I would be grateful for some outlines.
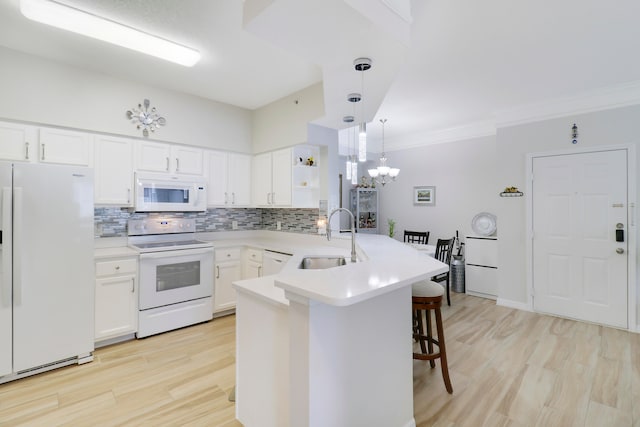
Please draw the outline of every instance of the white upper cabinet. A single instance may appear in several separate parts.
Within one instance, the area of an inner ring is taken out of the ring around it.
[[[231,197],[231,206],[247,206],[251,204],[251,156],[249,155],[234,153],[229,153],[228,158],[228,191]]]
[[[172,145],[171,148],[171,156],[174,163],[174,172],[180,174],[197,175],[201,176],[204,174],[203,165],[203,154],[204,150],[199,148],[186,146]]]
[[[292,202],[292,158],[291,149],[285,149],[272,152],[272,204],[275,206],[290,206]]]
[[[253,168],[252,191],[254,204],[261,206],[290,206],[292,201],[292,152],[290,148],[254,156],[253,161]]]
[[[203,175],[203,150],[199,148],[147,141],[141,141],[137,144],[136,157],[136,170],[143,171],[176,174]]]
[[[253,156],[252,169],[252,195],[253,203],[258,206],[271,206],[272,188],[271,180],[272,170],[271,161],[272,157],[270,152]]]
[[[206,151],[206,162],[209,186],[208,187],[208,205],[229,207],[240,206],[247,206],[251,204],[251,183],[250,179],[251,173],[251,156],[249,155],[216,151]]]
[[[39,135],[39,149],[38,160],[43,163],[50,163],[65,164],[85,166],[91,166],[93,158],[92,142],[93,136],[87,133],[53,128],[40,128]]]
[[[121,138],[99,135],[95,136],[95,157],[94,161],[95,171],[95,203],[122,206],[132,206],[133,200],[133,171],[134,147],[135,141]]]
[[[159,143],[148,141],[139,141],[136,146],[136,169],[142,171],[171,173],[171,147],[169,144]]]
[[[206,156],[206,161],[208,180],[208,187],[207,191],[208,203],[209,206],[225,206],[228,202],[228,191],[227,186],[228,165],[227,167],[228,156],[226,152],[212,151],[207,151]]]
[[[37,154],[37,128],[32,126],[4,122],[0,122],[0,159],[6,160],[32,162],[36,160]]]

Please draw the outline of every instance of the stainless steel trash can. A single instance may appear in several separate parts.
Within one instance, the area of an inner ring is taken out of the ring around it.
[[[453,255],[451,261],[450,268],[450,272],[451,290],[455,292],[461,293],[465,293],[465,264],[463,255]]]

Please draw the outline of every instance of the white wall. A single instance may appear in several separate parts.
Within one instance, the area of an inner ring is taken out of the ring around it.
[[[474,139],[443,144],[438,144],[387,153],[388,164],[401,170],[397,180],[382,187],[378,185],[380,196],[380,233],[386,234],[388,230],[387,219],[392,218],[396,221],[395,239],[403,240],[403,230],[430,231],[429,244],[435,244],[438,238],[452,238],[458,229],[461,239],[472,232],[471,221],[474,215],[484,211],[496,213],[496,203],[500,189],[496,184],[496,170],[501,161],[496,157],[496,142],[494,137],[483,137]],[[436,206],[413,206],[413,186],[436,186]],[[502,233],[498,219],[498,236]]]
[[[252,137],[254,154],[274,150],[308,142],[307,123],[324,116],[324,101],[322,84],[316,84],[265,106],[253,111],[253,120]]]
[[[45,124],[142,138],[141,132],[126,118],[125,112],[147,98],[167,120],[167,125],[152,135],[151,139],[247,153],[252,152],[251,135],[251,111],[244,109],[135,82],[122,80],[58,63],[41,58],[0,47],[0,118],[26,122]]]
[[[514,185],[524,190],[526,174],[525,161],[527,153],[574,150],[578,150],[586,148],[628,144],[637,146],[640,141],[638,134],[638,125],[640,121],[640,106],[628,107],[566,117],[497,129],[497,153],[499,160],[496,176],[498,188]],[[499,246],[499,297],[507,300],[522,303],[527,302],[526,275],[526,193],[524,198],[515,199],[504,198],[497,203]],[[579,128],[578,144],[572,145],[570,134],[574,122]],[[640,165],[640,150],[636,149],[636,162]]]

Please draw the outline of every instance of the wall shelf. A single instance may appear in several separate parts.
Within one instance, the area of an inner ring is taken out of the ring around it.
[[[500,197],[521,197],[525,194],[522,192],[518,191],[516,192],[502,192],[500,193]]]

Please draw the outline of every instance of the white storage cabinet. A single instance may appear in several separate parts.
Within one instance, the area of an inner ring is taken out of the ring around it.
[[[231,247],[229,248],[219,248],[215,249],[214,279],[214,306],[213,311],[214,315],[230,310],[235,308],[236,300],[236,295],[232,283],[242,278],[242,260],[241,255],[242,251],[242,247]]]
[[[498,291],[497,286],[497,237],[467,236],[465,240],[465,285],[467,294],[487,298],[496,299]]]
[[[39,133],[39,162],[44,163],[64,164],[84,166],[92,166],[93,152],[93,135],[86,133],[54,128],[40,128]]]
[[[223,206],[227,207],[244,206],[249,206],[251,203],[251,156],[237,153],[230,153],[219,151],[206,151],[206,173],[208,176],[208,206]]]
[[[37,156],[37,128],[33,126],[4,122],[0,122],[0,159],[5,160],[32,162],[36,160]]]
[[[253,157],[252,176],[252,198],[255,205],[260,206],[272,207],[283,206],[290,206],[292,202],[292,149],[284,149],[282,150],[260,154]]]
[[[133,169],[135,141],[123,138],[97,135],[94,142],[95,146],[94,170],[95,176],[95,187],[94,198],[96,204],[115,205],[128,207],[133,205],[133,182],[134,178]]]
[[[136,169],[140,171],[174,174],[194,175],[201,176],[204,174],[203,165],[203,149],[192,147],[179,145],[175,145],[150,141],[140,141],[136,146]]]
[[[261,249],[251,248],[246,248],[244,256],[243,271],[243,279],[248,279],[257,278],[262,276],[263,262],[263,252]]]
[[[134,334],[137,330],[138,308],[138,293],[137,280],[138,268],[137,255],[127,257],[96,260],[95,267],[96,274],[95,289],[95,338],[96,342]]]

